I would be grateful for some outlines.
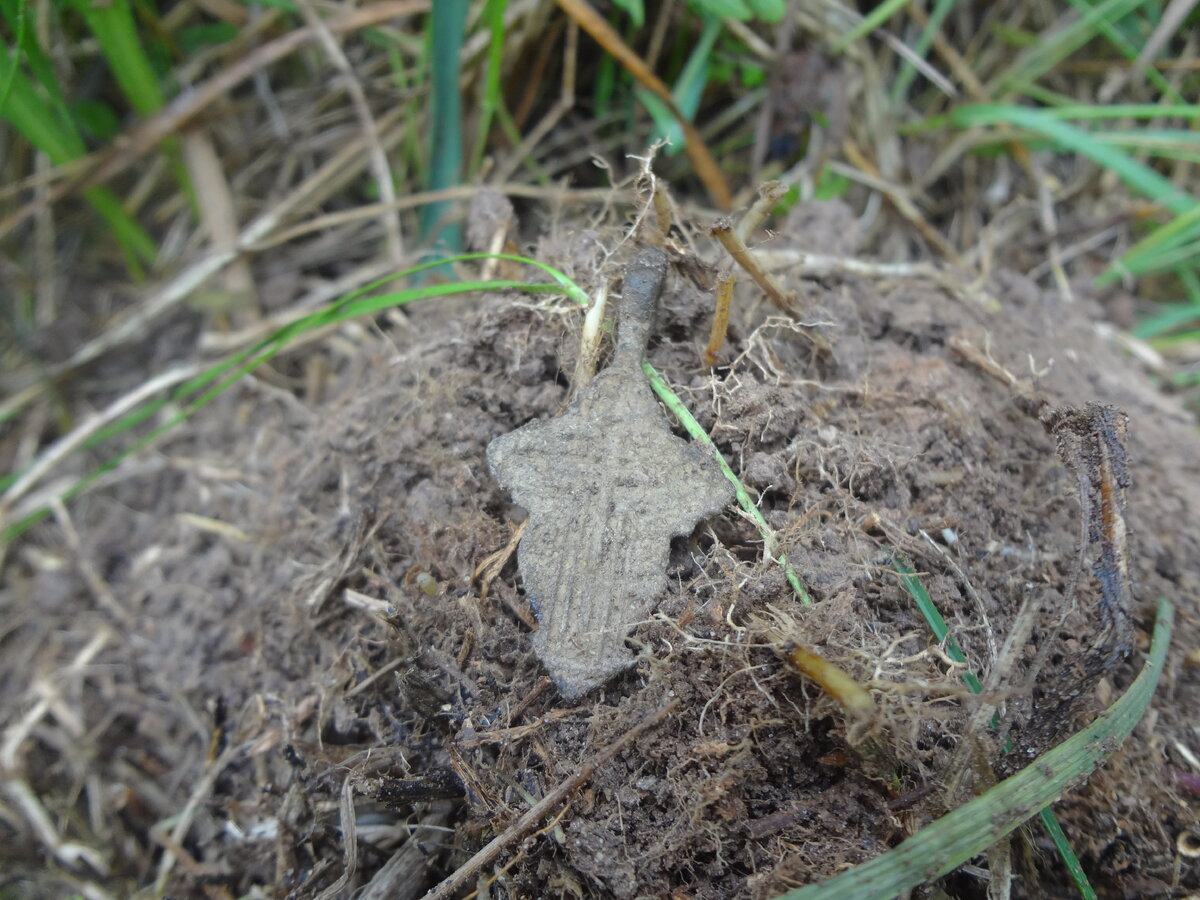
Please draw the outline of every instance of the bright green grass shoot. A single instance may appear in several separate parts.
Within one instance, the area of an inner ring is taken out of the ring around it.
[[[1078,889],[1083,900],[1097,900],[1097,895],[1086,875],[1078,858],[1051,807],[1046,805],[1038,815],[1044,828],[1051,839]]]
[[[4,74],[0,112],[31,144],[46,154],[55,165],[62,165],[84,156],[87,150],[81,135],[81,116],[86,115],[87,106],[71,111],[45,52],[25,27],[25,0],[0,0],[0,10],[17,35],[14,53],[7,45],[0,48],[0,69]],[[87,0],[69,0],[60,7],[81,17],[96,40],[99,52],[134,111],[145,117],[162,108],[164,100],[159,78],[146,55],[143,38],[137,29],[130,0],[118,0],[96,5]],[[96,187],[83,191],[85,197],[108,223],[132,273],[141,278],[143,262],[152,262],[158,250],[150,237],[124,209],[117,197],[106,188]],[[188,181],[176,147],[167,146],[181,184],[187,189]],[[21,70],[23,60],[34,77],[28,79]]]
[[[949,123],[960,128],[1009,125],[1035,133],[1054,142],[1058,148],[1086,156],[1101,166],[1111,170],[1133,190],[1176,214],[1186,213],[1197,206],[1196,200],[1153,169],[1116,148],[1096,141],[1091,133],[1061,120],[1043,110],[1008,104],[977,104],[960,107],[949,114]]]
[[[66,6],[81,16],[96,39],[105,62],[129,104],[138,115],[148,117],[162,109],[166,99],[158,76],[147,52],[152,48],[144,32],[139,32],[130,0],[113,0],[103,3],[94,3],[89,0],[67,0]],[[178,182],[195,210],[194,194],[178,137],[168,137],[162,145]]]
[[[1148,0],[1104,0],[1095,4],[1076,4],[1081,10],[1079,17],[1047,35],[1024,51],[1017,54],[1011,63],[986,84],[989,96],[1000,98],[1021,92],[1065,59],[1104,31],[1106,27],[1118,22],[1145,4]]]
[[[85,0],[69,0],[67,6],[82,17],[95,37],[109,68],[125,96],[138,114],[148,116],[160,109],[165,101],[158,79],[143,48],[134,20],[130,0],[109,0],[101,5]]]
[[[406,109],[405,120],[410,123],[420,123],[426,115],[421,99],[423,80],[427,74],[427,62],[429,51],[425,41],[413,38],[400,32],[378,28],[364,30],[365,39],[382,48],[386,55],[398,95],[403,98]],[[397,162],[392,167],[398,191],[410,179],[418,183],[428,183],[428,147],[422,136],[424,128],[407,127],[400,143]],[[415,58],[416,62],[406,63],[406,57]]]
[[[1175,215],[1174,221],[1156,229],[1112,264],[1097,280],[1100,285],[1108,284],[1123,276],[1192,269],[1200,262],[1200,201],[1116,144],[1068,122],[1065,118],[1107,118],[1103,106],[1082,116],[1079,108],[1053,110],[1037,109],[1007,104],[982,104],[961,107],[949,114],[947,122],[961,128],[1009,125],[1048,140],[1058,149],[1079,153],[1116,174],[1130,189]],[[1145,153],[1154,151],[1154,141],[1150,139],[1139,141],[1138,132],[1128,134],[1130,148]],[[1178,109],[1179,117],[1200,119],[1200,105]],[[1171,131],[1171,141],[1186,147],[1189,142],[1185,132]],[[1150,114],[1150,109],[1137,108],[1138,114]],[[1148,138],[1164,137],[1156,132]]]
[[[1100,276],[1098,283],[1102,285],[1109,284],[1124,274],[1141,275],[1167,268],[1169,259],[1178,259],[1180,249],[1196,243],[1200,238],[1200,203],[1193,208],[1182,213],[1170,222],[1155,229],[1126,252],[1109,271]],[[1181,261],[1185,263],[1188,259],[1186,252]]]
[[[507,8],[507,0],[487,0],[483,13],[483,19],[489,32],[489,42],[484,90],[481,104],[479,129],[468,169],[468,177],[474,179],[481,169],[493,118],[499,118],[507,133],[512,121],[505,108],[501,81],[505,35],[504,15]],[[514,142],[514,147],[520,144],[519,134]],[[514,138],[510,132],[507,137]]]
[[[1141,46],[1127,37],[1126,31],[1117,21],[1102,19],[1097,24],[1096,33],[1105,39],[1129,61],[1137,60],[1141,53]],[[1162,74],[1152,67],[1145,69],[1145,77],[1169,102],[1180,103],[1184,100],[1179,93]],[[1088,0],[1069,0],[1075,8],[1085,12],[1090,6]]]
[[[20,53],[26,43],[27,35],[27,26],[26,3],[18,2],[15,17],[15,24],[10,20],[10,26],[14,27],[16,40],[14,45],[17,49],[17,55],[10,60],[7,66],[7,71],[0,80],[0,114],[5,109],[17,71]]]
[[[723,27],[722,19],[706,15],[702,31],[672,89],[672,96],[678,109],[686,119],[693,120],[698,110],[703,93],[710,79],[710,65],[713,49]],[[669,140],[669,145],[663,149],[666,154],[675,155],[682,151],[685,143],[682,128],[669,109],[657,96],[645,89],[638,89],[636,93],[639,100],[653,118],[656,127],[652,143],[664,138]]]
[[[733,485],[738,504],[756,525],[763,540],[766,552],[782,569],[786,579],[802,603],[809,605],[813,602],[794,569],[779,548],[778,539],[747,490],[706,432],[683,403],[648,361],[643,361],[643,368],[652,388],[659,398],[676,417],[691,437],[711,451],[725,476]]]

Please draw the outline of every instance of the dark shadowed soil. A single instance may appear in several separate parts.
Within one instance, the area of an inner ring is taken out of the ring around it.
[[[747,519],[732,508],[672,545],[668,593],[629,639],[639,663],[603,689],[566,704],[530,650],[530,615],[510,541],[522,516],[487,470],[487,442],[535,418],[557,415],[568,401],[582,315],[565,301],[502,295],[411,307],[409,319],[351,326],[320,348],[281,358],[140,458],[142,470],[71,506],[80,552],[50,523],[13,549],[0,606],[0,719],[15,723],[44,696],[52,703],[13,757],[65,838],[99,851],[109,873],[77,872],[121,897],[164,877],[170,897],[321,896],[419,896],[620,736],[672,700],[679,705],[585,782],[563,814],[487,866],[475,887],[491,897],[770,897],[874,857],[987,786],[1071,735],[1123,692],[1142,665],[1155,602],[1163,594],[1178,604],[1178,627],[1153,707],[1111,761],[1054,807],[1103,897],[1180,897],[1198,889],[1200,670],[1185,661],[1200,645],[1200,446],[1194,421],[1096,328],[1101,304],[1085,295],[1070,305],[1020,276],[999,271],[986,284],[950,289],[927,278],[833,275],[809,280],[784,267],[778,274],[834,349],[825,357],[754,290],[740,287],[723,364],[711,372],[700,364],[713,298],[672,272],[650,356],[752,491],[816,603],[802,606]],[[1128,414],[1128,516],[1132,651],[1122,656],[1084,545],[1077,478],[1014,392],[951,345],[1026,379],[1055,408],[1111,403]],[[835,703],[783,661],[787,641],[807,642],[869,687],[881,711],[880,756],[863,757]],[[1009,752],[996,729],[964,733],[976,704],[896,576],[895,552],[910,560],[1002,713]],[[0,801],[1,896],[67,895],[7,797]],[[533,253],[590,288],[619,276],[632,247],[561,224]],[[1040,827],[1014,837],[1015,896],[1071,896],[1067,876]],[[840,207],[813,208],[762,247],[776,262],[801,249],[854,255]],[[987,882],[964,870],[940,885],[951,897],[984,897]],[[319,353],[332,373],[319,398],[308,392],[304,369]],[[998,659],[1023,606],[1032,633],[1013,656]],[[70,666],[91,640],[103,641],[93,659]]]

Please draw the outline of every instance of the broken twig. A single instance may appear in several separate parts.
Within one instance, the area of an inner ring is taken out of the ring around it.
[[[645,732],[661,723],[678,707],[680,701],[675,699],[644,719],[600,752],[574,776],[563,782],[432,890],[426,894],[424,900],[446,900],[462,887],[472,882],[479,873],[506,849],[533,831],[545,817],[563,801],[582,787],[598,769],[613,759],[625,746]]]

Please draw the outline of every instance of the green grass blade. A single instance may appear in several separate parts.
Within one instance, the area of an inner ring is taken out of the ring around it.
[[[1189,267],[1181,267],[1175,270],[1175,273],[1183,285],[1187,298],[1188,303],[1200,310],[1200,269],[1194,266]],[[1196,318],[1200,318],[1199,311]]]
[[[127,264],[135,278],[139,280],[144,276],[139,263],[153,263],[157,256],[158,248],[154,239],[126,212],[118,197],[105,187],[95,187],[82,191],[83,195],[88,201],[106,221],[113,232],[113,236],[125,255]]]
[[[912,567],[905,558],[897,554],[893,556],[892,565],[900,576],[901,585],[914,601],[928,624],[938,642],[944,645],[946,654],[952,661],[964,665],[968,665],[968,660],[935,604]],[[963,679],[972,693],[978,694],[982,692],[982,685],[972,671],[966,670],[963,675]]]
[[[1036,112],[1045,120],[1078,120],[1082,121],[1132,119],[1171,119],[1200,120],[1200,104],[1112,104],[1108,105],[1080,104],[1073,99],[1049,92],[1038,91],[1036,98],[1047,105]],[[920,123],[904,126],[900,133],[907,134],[921,133],[946,127],[950,120],[950,113],[929,117]]]
[[[998,97],[1021,91],[1090,40],[1108,24],[1118,21],[1144,4],[1147,0],[1105,0],[1094,6],[1084,6],[1081,16],[1058,31],[1044,37],[1029,49],[1017,55],[1012,64],[990,82],[988,94]]]
[[[1114,23],[1107,21],[1100,21],[1097,31],[1107,40],[1129,61],[1135,61],[1140,55],[1144,41],[1132,42]],[[1145,69],[1144,76],[1162,95],[1174,102],[1181,102],[1182,98],[1178,92],[1157,69],[1152,66]],[[1090,6],[1090,0],[1069,0],[1074,7],[1085,12]]]
[[[701,99],[708,81],[712,51],[724,25],[719,18],[705,17],[703,29],[673,89],[672,93],[677,105],[686,118],[693,119],[699,109]],[[682,132],[678,136],[682,142]]]
[[[1195,132],[1171,129],[1154,129],[1142,128],[1135,131],[1097,131],[1091,133],[1094,139],[1112,146],[1129,147],[1133,149],[1152,154],[1178,147],[1185,147],[1195,150],[1200,144],[1200,139]]]
[[[1137,261],[1138,269],[1142,273],[1152,271],[1173,270],[1179,267],[1190,266],[1195,266],[1200,258],[1200,240],[1193,239],[1187,243],[1181,244],[1175,244],[1169,247],[1159,248]],[[1117,260],[1113,266],[1119,268],[1122,264],[1122,260]]]
[[[427,189],[437,191],[460,184],[462,161],[461,106],[459,91],[460,55],[465,34],[465,23],[468,4],[465,0],[439,0],[433,6],[431,17],[431,76],[432,92],[430,113],[432,117],[431,138]],[[421,235],[444,250],[456,251],[461,243],[459,223],[438,224],[449,208],[449,204],[443,202],[424,206],[419,217]]]
[[[809,605],[813,602],[794,569],[779,549],[776,535],[739,479],[710,438],[685,405],[648,361],[643,361],[643,369],[655,393],[680,422],[689,435],[712,452],[725,476],[734,487],[736,498],[740,506],[755,523],[763,539],[766,552],[782,569],[789,584],[802,602]]]
[[[592,91],[593,101],[595,111],[594,118],[599,119],[607,118],[611,111],[617,82],[617,63],[611,55],[606,53],[601,58],[598,63]]]
[[[907,560],[899,556],[893,556],[893,566],[901,574],[902,584],[917,604],[939,641],[946,640],[947,655],[956,662],[966,663],[965,656],[949,631],[943,618]],[[1081,896],[1087,900],[1096,896],[1067,837],[1063,832],[1051,808],[1048,806],[1041,811],[1041,818],[1080,892]],[[964,672],[963,679],[973,694],[982,694],[983,687],[975,674],[969,670]],[[998,712],[993,715],[991,728],[999,727],[1000,719]],[[1012,747],[1006,743],[1005,751]]]
[[[14,45],[15,52],[10,55],[0,91],[0,116],[4,111],[15,79],[26,40],[26,4],[18,1],[15,24],[10,19],[10,26],[15,26],[16,38]]]
[[[679,110],[686,119],[693,120],[698,111],[701,99],[709,78],[711,54],[723,26],[721,19],[705,16],[703,29],[678,79],[672,89],[672,96]],[[637,91],[638,98],[650,113],[656,124],[654,140],[665,138],[671,143],[664,150],[667,155],[676,155],[683,150],[685,141],[682,128],[675,117],[662,101],[647,90],[641,89]]]
[[[907,0],[885,0],[877,6],[854,27],[842,35],[833,45],[832,52],[836,54],[843,52],[850,44],[873,31],[881,26],[907,5]]]
[[[1193,208],[1177,216],[1170,222],[1156,229],[1128,250],[1104,273],[1097,280],[1097,284],[1102,286],[1113,282],[1125,274],[1141,274],[1155,269],[1154,260],[1167,252],[1200,239],[1200,203]]]
[[[1191,344],[1200,343],[1200,330],[1190,330],[1150,340],[1150,345],[1156,350],[1166,350]],[[1186,376],[1195,373],[1181,373]]]
[[[1053,119],[1089,120],[1134,119],[1200,119],[1200,104],[1114,104],[1108,105],[1072,103],[1051,107],[1039,111],[1044,118]]]
[[[1159,337],[1182,325],[1200,320],[1200,305],[1192,303],[1184,305],[1175,305],[1155,315],[1149,316],[1139,321],[1133,332],[1135,336],[1144,340]]]
[[[643,0],[614,0],[614,6],[628,14],[635,29],[642,29],[645,19],[645,13]]]
[[[1078,858],[1051,807],[1047,806],[1041,810],[1039,815],[1044,828],[1054,844],[1060,856],[1066,863],[1070,874],[1083,900],[1097,900],[1097,896]]]
[[[72,0],[69,6],[81,15],[96,38],[112,73],[129,102],[140,115],[147,116],[161,108],[164,103],[158,80],[141,45],[129,0],[108,0],[100,5],[89,0]]]
[[[52,63],[38,42],[35,34],[22,24],[27,15],[28,0],[0,0],[0,12],[18,38],[15,44],[18,56],[23,56],[38,82],[52,101],[55,113],[63,122],[70,122],[66,101],[63,96]]]
[[[1054,141],[1059,147],[1088,157],[1101,166],[1113,170],[1129,187],[1177,214],[1189,212],[1197,206],[1198,202],[1155,171],[1117,149],[1095,141],[1089,133],[1071,125],[1048,116],[1041,110],[1006,104],[980,104],[964,106],[952,112],[949,117],[951,124],[961,128],[1006,124],[1035,132]]]
[[[485,88],[482,101],[479,131],[475,148],[468,171],[469,177],[474,178],[480,169],[485,151],[493,117],[504,103],[501,82],[505,33],[504,16],[507,6],[507,0],[487,0],[483,13],[483,19],[490,33],[490,38],[485,79]]]
[[[1142,716],[1153,695],[1164,665],[1174,617],[1173,606],[1165,597],[1159,601],[1149,658],[1131,688],[1093,723],[1042,756],[1039,760],[928,826],[892,850],[827,881],[781,894],[777,900],[889,900],[905,891],[949,873],[1034,816],[1080,779],[1086,777],[1126,739]]]
[[[159,111],[165,102],[159,79],[152,66],[135,23],[130,0],[110,0],[104,3],[94,3],[90,0],[67,0],[68,5],[81,15],[95,36],[109,68],[129,103],[139,115],[147,117]],[[195,212],[196,206],[193,189],[177,137],[169,137],[163,146],[175,176]]]
[[[47,155],[54,164],[62,165],[83,155],[85,148],[82,139],[70,124],[63,125],[56,117],[46,114],[49,105],[35,87],[21,72],[12,69],[10,89],[3,115],[29,142]],[[135,274],[140,273],[139,261],[152,262],[158,251],[155,242],[125,210],[115,195],[107,188],[95,187],[84,191],[83,195],[107,222]],[[16,57],[0,44],[0,65],[16,62]]]
[[[919,35],[912,48],[919,57],[924,58],[926,55],[935,35],[948,15],[959,0],[937,0],[928,22]],[[891,92],[891,99],[894,107],[899,107],[905,98],[917,72],[916,68],[908,58],[900,58],[899,71]]]
[[[4,116],[29,142],[47,155],[54,164],[60,165],[82,156],[87,151],[82,138],[69,120],[65,123],[55,116],[47,115],[47,103],[44,97],[17,67],[18,61],[17,55],[10,53],[6,45],[0,43],[0,64],[6,67],[9,80]]]

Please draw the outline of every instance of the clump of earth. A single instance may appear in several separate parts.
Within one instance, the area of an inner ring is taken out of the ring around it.
[[[878,271],[804,276],[786,261],[808,251],[855,256],[844,206],[812,204],[760,248],[802,303],[804,323],[831,343],[827,355],[747,284],[739,288],[727,346],[716,369],[701,364],[713,299],[678,271],[670,274],[648,354],[748,487],[814,602],[802,603],[750,524],[733,506],[670,543],[666,590],[624,643],[635,664],[579,698],[564,699],[539,661],[512,536],[525,515],[488,469],[485,448],[498,436],[562,412],[570,398],[583,312],[564,300],[504,295],[416,305],[381,331],[358,326],[222,396],[154,450],[152,465],[72,504],[79,553],[49,524],[11,551],[0,668],[6,722],[28,710],[32,681],[50,679],[63,710],[35,728],[18,751],[19,770],[70,838],[98,849],[108,870],[79,876],[125,896],[163,876],[169,896],[419,896],[648,716],[675,705],[582,784],[565,812],[483,869],[476,886],[496,897],[766,897],[826,878],[884,852],[987,786],[976,765],[950,785],[966,751],[1003,778],[1080,729],[1125,690],[1142,665],[1158,597],[1173,599],[1180,615],[1163,680],[1146,716],[1111,761],[1054,806],[1093,883],[1104,897],[1178,896],[1199,889],[1195,716],[1200,673],[1186,662],[1200,643],[1200,449],[1195,422],[1102,328],[1101,296],[1069,300],[1012,272],[998,271],[980,285]],[[1012,389],[951,350],[964,342],[1061,408],[1107,403],[1127,413],[1131,652],[1097,669],[1100,621],[1076,478]],[[1023,608],[1033,625],[997,696],[1015,751],[987,732],[964,733],[976,704],[901,583],[895,559],[907,558],[985,682]],[[889,780],[859,752],[839,705],[785,662],[787,640],[811,646],[867,687],[881,712],[878,738],[897,767]],[[527,249],[590,288],[618,278],[634,251],[615,234],[562,223]],[[1014,837],[1014,897],[1074,890],[1044,834],[1030,827]],[[0,814],[0,867],[32,897],[71,888],[46,874],[42,846]],[[325,354],[332,376],[320,399],[304,394],[298,368],[313,353]],[[937,888],[957,897],[984,897],[983,857]],[[79,559],[101,577],[127,619],[98,601]],[[97,634],[103,644],[83,672],[62,673]]]

